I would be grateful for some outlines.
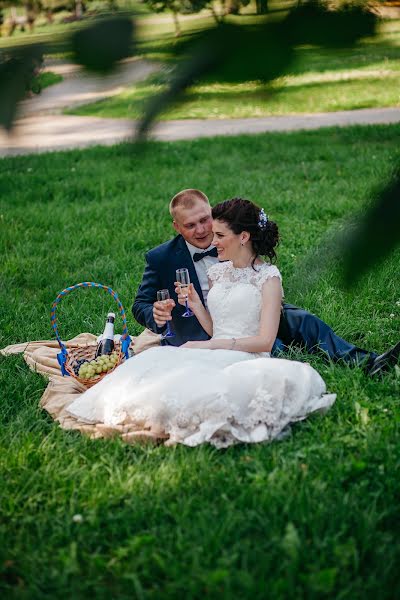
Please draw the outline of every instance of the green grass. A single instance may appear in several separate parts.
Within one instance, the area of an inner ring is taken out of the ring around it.
[[[374,39],[369,39],[353,48],[331,51],[313,47],[302,47],[297,49],[297,57],[288,74],[267,85],[258,81],[235,83],[210,78],[191,87],[183,102],[165,110],[160,118],[167,119],[241,118],[302,113],[325,112],[400,105],[400,20],[381,23],[379,35]],[[143,82],[129,87],[117,96],[71,110],[71,114],[90,115],[101,117],[132,118],[140,117],[149,98],[165,89],[168,72],[164,72]],[[150,37],[141,49],[150,56],[171,60],[163,52],[167,38],[160,36],[158,40],[159,47],[149,47]]]
[[[37,404],[47,382],[28,369],[21,356],[0,357],[0,490],[0,589],[2,597],[23,599],[88,598],[184,598],[391,599],[399,597],[400,517],[399,377],[394,370],[381,381],[369,380],[361,370],[323,363],[320,358],[294,353],[301,360],[310,360],[339,397],[329,414],[297,424],[288,440],[267,445],[238,446],[221,452],[208,447],[193,448],[130,447],[118,440],[89,440],[77,433],[62,431]],[[304,260],[327,232],[367,204],[370,191],[384,180],[399,157],[399,125],[150,144],[142,156],[127,145],[0,160],[1,346],[19,341],[51,338],[49,309],[58,291],[81,280],[94,280],[113,286],[128,312],[143,271],[145,250],[173,236],[167,209],[169,198],[180,189],[191,186],[206,190],[213,203],[238,194],[258,201],[279,224],[282,238],[277,261],[283,274],[287,300],[314,311],[350,340],[380,352],[399,339],[399,251],[379,266],[353,291],[344,292],[339,285],[339,265],[331,262],[317,285],[293,293],[291,283],[299,269],[313,270]],[[96,290],[79,290],[60,303],[59,328],[63,338],[84,331],[100,332],[112,299]],[[129,313],[127,323],[132,334],[141,331]]]
[[[56,73],[50,71],[46,71],[39,74],[36,80],[41,89],[45,89],[45,88],[63,81],[63,77],[60,75]]]

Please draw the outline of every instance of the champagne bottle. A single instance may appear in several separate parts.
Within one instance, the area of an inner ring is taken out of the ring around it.
[[[97,347],[95,357],[103,355],[108,355],[112,353],[114,349],[114,328],[115,314],[111,312],[108,313],[104,331],[100,341]]]

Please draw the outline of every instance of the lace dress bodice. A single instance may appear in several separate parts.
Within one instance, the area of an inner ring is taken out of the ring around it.
[[[241,268],[235,268],[230,260],[212,266],[208,271],[208,276],[212,284],[208,297],[208,306],[213,323],[213,338],[221,339],[232,338],[238,338],[257,335],[259,330],[262,302],[262,286],[268,278],[278,277],[281,282],[281,276],[277,267],[266,263],[253,267]]]

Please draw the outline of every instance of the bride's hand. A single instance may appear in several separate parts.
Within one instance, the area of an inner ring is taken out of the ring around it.
[[[187,289],[188,294],[187,295],[187,299],[189,308],[195,311],[196,307],[203,305],[200,298],[192,283],[190,283]],[[175,282],[175,292],[178,297],[178,303],[185,307],[186,296],[181,292],[181,288],[178,282]]]

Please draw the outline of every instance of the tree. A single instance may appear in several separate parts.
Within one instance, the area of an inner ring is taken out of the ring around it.
[[[266,14],[268,11],[268,0],[256,0],[256,10],[257,14]]]

